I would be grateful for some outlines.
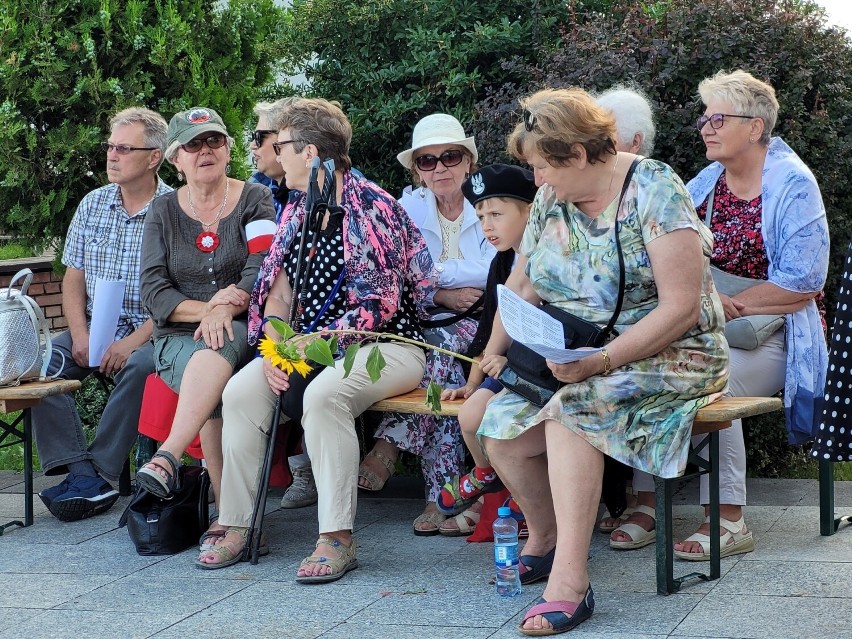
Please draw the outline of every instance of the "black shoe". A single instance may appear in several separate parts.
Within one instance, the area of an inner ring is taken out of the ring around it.
[[[55,498],[67,492],[76,476],[69,473],[62,482],[54,486],[45,489],[38,493],[38,495],[46,507],[50,508],[51,505]]]
[[[107,482],[100,477],[76,476],[69,475],[70,480],[68,490],[52,499],[48,507],[51,513],[62,521],[75,521],[90,517],[105,512],[111,508],[118,499],[119,493]]]

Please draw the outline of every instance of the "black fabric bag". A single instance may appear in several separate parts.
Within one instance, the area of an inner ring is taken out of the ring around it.
[[[179,479],[171,496],[167,499],[159,498],[140,487],[120,518],[119,527],[126,527],[139,555],[169,555],[178,553],[198,543],[198,539],[209,525],[208,493],[210,482],[207,470],[199,466],[180,466],[178,473]]]
[[[513,341],[506,353],[507,361],[497,378],[504,386],[537,406],[543,407],[552,397],[562,384],[553,375],[546,362],[545,358],[519,342]],[[622,307],[625,284],[625,274],[624,259],[619,236],[620,226],[616,219],[615,226],[615,236],[619,265],[619,291],[616,306],[608,324],[604,328],[550,305],[543,305],[542,310],[558,320],[564,326],[565,348],[600,347],[604,345],[610,336],[618,334],[614,327]],[[637,157],[631,165],[626,175],[617,207],[618,210],[636,167],[643,158]]]

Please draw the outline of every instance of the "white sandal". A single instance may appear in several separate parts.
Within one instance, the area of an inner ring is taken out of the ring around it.
[[[626,521],[629,517],[634,512],[636,507],[628,505],[618,518],[613,517],[606,507],[596,525],[597,531],[603,534],[610,534]],[[630,487],[626,487],[626,497],[628,502],[632,500],[635,504],[639,492]],[[602,522],[607,519],[614,519],[618,521],[617,525],[605,526]]]
[[[744,519],[742,515],[738,521],[731,521],[720,517],[720,526],[725,531],[720,538],[721,549],[720,556],[722,558],[737,554],[752,552],[755,548],[752,531],[742,533],[745,526]],[[689,561],[706,561],[710,560],[709,550],[711,538],[703,533],[696,532],[681,543],[696,542],[701,546],[702,553],[690,553],[674,549],[674,554],[677,558]],[[708,515],[704,523],[709,523],[710,519]]]
[[[632,523],[624,523],[613,531],[623,533],[629,536],[631,540],[625,541],[618,541],[610,539],[609,544],[611,548],[622,550],[630,550],[642,548],[656,541],[656,533],[655,529],[647,530],[636,524]],[[634,508],[634,512],[641,513],[649,516],[655,521],[655,508],[649,506],[639,505]]]

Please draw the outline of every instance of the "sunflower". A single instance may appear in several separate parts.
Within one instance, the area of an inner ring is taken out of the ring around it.
[[[285,372],[290,374],[294,371],[305,377],[313,368],[305,361],[304,361],[295,346],[282,342],[277,342],[273,340],[268,336],[264,336],[259,345],[258,350],[263,357],[269,360],[271,364],[278,367]]]

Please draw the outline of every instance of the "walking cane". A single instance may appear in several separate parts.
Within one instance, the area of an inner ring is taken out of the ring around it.
[[[319,192],[317,180],[320,161],[318,157],[313,157],[305,208],[306,212],[303,222],[293,290],[293,298],[288,319],[295,330],[298,303],[301,299],[302,287],[304,277],[302,271],[304,252],[309,228],[313,225],[315,229],[313,236],[312,247],[315,251],[321,221],[320,210],[326,208],[329,196],[328,190],[334,190],[334,161],[325,161],[325,182],[323,192]],[[250,556],[250,563],[254,565],[258,564],[261,535],[275,446],[282,407],[282,397],[279,393],[276,401],[265,456],[253,506],[252,517],[247,536],[250,543],[246,549]],[[332,175],[329,181],[329,167]]]

